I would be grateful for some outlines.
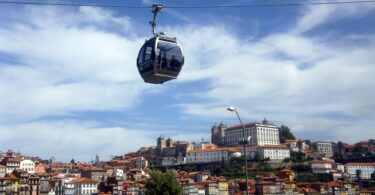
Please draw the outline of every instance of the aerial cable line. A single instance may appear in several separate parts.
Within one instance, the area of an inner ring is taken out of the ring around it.
[[[194,9],[217,8],[241,8],[264,7],[281,7],[296,6],[319,5],[331,5],[350,4],[373,3],[375,3],[375,0],[360,0],[356,1],[345,1],[323,2],[316,2],[294,3],[281,3],[259,4],[233,4],[211,5],[187,5],[175,6],[171,5],[171,6],[166,5],[164,8],[185,9]],[[145,9],[149,9],[151,6],[136,5],[124,4],[92,4],[70,3],[59,3],[37,2],[13,1],[2,1],[0,0],[0,4],[13,4],[24,5],[47,6],[60,6],[83,7],[93,7],[114,8]]]

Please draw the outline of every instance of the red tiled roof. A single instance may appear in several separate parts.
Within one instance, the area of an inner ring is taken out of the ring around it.
[[[87,178],[78,178],[74,180],[73,179],[73,183],[97,183],[97,181],[93,179]]]
[[[223,148],[207,149],[195,149],[188,152],[189,153],[203,153],[208,152],[223,151],[240,151],[240,147],[221,147]]]
[[[126,184],[132,184],[135,183],[129,180],[123,180],[123,183]]]
[[[215,148],[219,147],[215,144],[210,143],[207,143],[203,145],[207,148],[209,147],[213,148]]]
[[[322,160],[314,160],[310,161],[310,163],[334,163],[332,161]]]
[[[84,167],[80,170],[85,171],[107,171],[103,169],[104,168],[92,167]]]
[[[371,162],[373,163],[348,163],[344,165],[346,166],[375,166],[375,162]]]
[[[285,140],[286,143],[295,142],[302,142],[305,140],[301,139],[295,139],[293,140]]]
[[[268,145],[258,146],[261,148],[287,148],[287,146],[282,144],[278,145]]]

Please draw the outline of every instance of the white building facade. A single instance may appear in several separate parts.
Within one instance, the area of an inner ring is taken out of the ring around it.
[[[227,147],[212,149],[197,149],[189,151],[186,156],[186,164],[192,164],[207,163],[225,161],[229,160],[233,156],[240,154],[240,156],[244,154],[244,149],[241,145],[236,147]],[[287,158],[290,158],[290,151],[288,147],[284,145],[264,145],[262,146],[247,146],[246,149],[247,158],[254,159],[257,154],[260,159],[268,159],[272,162],[280,162]]]
[[[311,144],[312,148],[314,151],[319,153],[326,157],[333,157],[333,147],[331,142],[317,141],[318,142],[314,142]]]
[[[92,179],[86,178],[78,178],[73,181],[74,185],[75,195],[88,195],[95,194],[97,193],[98,183],[98,182]]]
[[[175,165],[175,157],[171,156],[166,156],[168,157],[162,157],[162,166],[170,166]]]
[[[290,151],[288,147],[284,145],[265,145],[257,147],[257,152],[261,160],[262,159],[268,159],[271,161],[276,162],[280,162],[287,158],[290,158]]]
[[[356,179],[356,176],[357,170],[360,170],[361,174],[360,175],[361,179],[362,179],[366,180],[371,179],[371,174],[375,172],[375,163],[348,163],[344,165],[345,167],[345,172],[349,174],[352,179]]]
[[[20,161],[20,169],[21,169],[28,172],[29,173],[33,174],[34,172],[35,174],[35,163],[31,160],[27,159],[23,159],[25,160]]]
[[[334,171],[335,169],[334,170],[333,163],[335,163],[331,161],[319,160],[312,160],[314,161],[310,161],[310,165],[313,172],[314,173],[330,173]]]
[[[266,145],[278,145],[280,144],[279,137],[279,131],[278,126],[274,125],[275,124],[269,123],[266,119],[261,123],[254,122],[252,123],[246,123],[244,124],[245,128],[245,138],[251,138],[247,141],[249,141],[249,145],[261,145],[259,146]],[[226,146],[239,146],[241,145],[240,140],[244,137],[243,134],[243,129],[242,125],[235,125],[237,126],[230,127],[226,129],[225,130],[224,141]]]
[[[208,149],[198,149],[189,151],[186,156],[186,164],[203,163],[219,162],[223,160],[225,161],[229,160],[231,154],[236,151],[233,150],[240,150],[236,147],[234,147],[230,149],[226,148]]]

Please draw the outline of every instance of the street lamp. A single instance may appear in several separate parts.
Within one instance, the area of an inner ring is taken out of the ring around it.
[[[233,112],[235,112],[242,126],[243,132],[243,136],[242,140],[244,152],[245,164],[246,183],[246,195],[249,195],[248,190],[249,189],[248,186],[248,175],[247,164],[247,160],[246,145],[247,141],[250,141],[250,135],[248,139],[245,138],[246,134],[245,136],[245,127],[237,111],[234,107],[228,107],[227,110]]]

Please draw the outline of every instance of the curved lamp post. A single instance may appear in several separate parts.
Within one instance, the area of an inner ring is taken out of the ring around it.
[[[250,141],[246,139],[245,132],[245,127],[237,111],[234,107],[228,107],[227,110],[233,112],[235,112],[242,126],[243,132],[243,136],[242,140],[244,152],[245,164],[246,183],[246,195],[249,195],[248,190],[249,189],[248,186],[248,178],[247,161],[246,144],[247,142],[245,141]]]

